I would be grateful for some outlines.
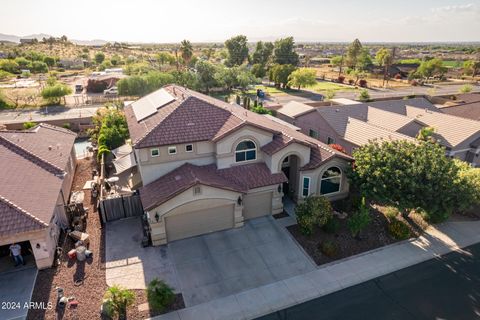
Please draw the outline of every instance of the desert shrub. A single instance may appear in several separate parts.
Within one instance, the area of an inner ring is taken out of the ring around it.
[[[355,81],[353,79],[349,79],[348,82],[349,85],[354,85]]]
[[[36,126],[38,124],[34,122],[24,122],[23,125],[23,129],[26,130],[30,129]]]
[[[339,220],[332,216],[322,228],[326,233],[328,233],[333,234],[337,232],[340,226]]]
[[[330,203],[328,199],[323,196],[309,196],[301,203],[295,208],[295,212],[297,217],[297,221],[300,227],[301,231],[304,235],[311,235],[313,231],[315,225],[322,227],[333,216],[333,211]]]
[[[338,249],[337,245],[334,242],[327,240],[320,244],[320,251],[325,255],[329,257],[334,257],[337,253]]]
[[[359,100],[363,102],[367,102],[370,101],[370,95],[367,89],[363,89],[359,92],[358,99]]]
[[[347,225],[353,237],[358,237],[360,232],[367,227],[371,220],[369,209],[365,202],[365,198],[362,198],[362,202],[358,211],[351,216],[348,220],[348,221]]]
[[[340,76],[337,78],[337,82],[340,83],[344,83],[345,79],[345,77],[344,76]]]
[[[49,102],[56,103],[60,102],[61,98],[72,93],[72,89],[68,86],[64,84],[60,83],[58,83],[54,85],[53,86],[49,85],[45,87],[44,88],[41,92],[41,96],[45,99],[49,101]]]
[[[71,127],[70,123],[64,123],[62,126],[63,128],[68,129],[69,129],[70,131]]]
[[[391,221],[395,219],[398,215],[399,214],[399,210],[396,208],[392,206],[385,207],[384,214],[389,221]]]
[[[363,79],[360,79],[359,82],[359,86],[365,88],[367,87],[367,80]]]
[[[411,234],[411,232],[409,226],[404,222],[400,220],[396,219],[394,219],[388,226],[388,230],[391,236],[396,239],[399,240],[404,240],[410,238]]]
[[[163,281],[158,279],[159,278],[154,278],[148,285],[147,292],[147,296],[150,307],[155,310],[161,312],[167,307],[173,303],[175,299],[175,295],[173,289],[169,286]]]

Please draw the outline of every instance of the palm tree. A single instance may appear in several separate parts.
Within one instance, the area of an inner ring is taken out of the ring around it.
[[[108,288],[104,296],[104,305],[109,316],[114,317],[118,317],[118,319],[126,319],[127,308],[133,304],[135,300],[135,294],[130,290],[121,287],[117,285]]]
[[[193,54],[193,47],[190,41],[186,40],[182,40],[180,48],[181,56],[184,62],[184,65],[187,66],[192,58]]]

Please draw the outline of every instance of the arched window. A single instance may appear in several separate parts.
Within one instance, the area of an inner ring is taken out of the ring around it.
[[[323,174],[321,178],[320,190],[320,194],[328,194],[338,192],[340,191],[342,177],[342,173],[341,170],[337,167],[329,167]]]
[[[256,145],[253,141],[249,140],[244,140],[238,144],[235,150],[235,158],[236,162],[240,162],[247,161],[256,160]]]

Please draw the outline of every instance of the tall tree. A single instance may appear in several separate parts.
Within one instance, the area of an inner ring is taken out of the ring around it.
[[[196,64],[195,67],[200,85],[208,95],[210,88],[216,85],[216,81],[215,77],[216,69],[214,65],[208,61],[199,59]]]
[[[361,42],[357,39],[355,39],[349,46],[347,49],[346,62],[346,64],[348,67],[353,69],[357,67],[357,63],[360,55],[362,52],[362,47],[363,49]]]
[[[383,86],[386,86],[385,85],[386,80],[388,85],[388,70],[389,66],[393,63],[393,56],[392,51],[384,47],[379,50],[378,50],[376,54],[375,59],[378,65],[383,67],[384,68],[383,81]]]
[[[183,40],[181,43],[180,48],[181,56],[183,60],[184,64],[184,65],[186,68],[189,64],[193,56],[193,47],[190,41],[186,40]]]
[[[271,42],[264,42],[261,41],[257,42],[255,50],[252,56],[252,64],[260,64],[265,66],[269,62],[273,52],[274,46]]]
[[[231,67],[233,66],[237,66],[241,65],[247,60],[248,56],[247,37],[243,35],[239,35],[229,39],[225,42],[225,46],[228,51],[228,56],[226,64]]]
[[[294,51],[294,37],[288,37],[275,41],[274,50],[274,62],[281,65],[286,64],[297,66],[299,63],[299,58],[298,54]]]

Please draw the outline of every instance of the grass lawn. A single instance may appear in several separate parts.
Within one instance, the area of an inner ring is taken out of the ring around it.
[[[331,82],[323,81],[319,81],[318,83],[313,86],[306,88],[308,89],[317,92],[325,92],[329,90],[336,91],[354,91],[358,90],[351,86],[344,85]]]
[[[443,63],[444,66],[447,67],[458,68],[463,67],[463,65],[464,61],[450,60],[444,60]]]

